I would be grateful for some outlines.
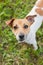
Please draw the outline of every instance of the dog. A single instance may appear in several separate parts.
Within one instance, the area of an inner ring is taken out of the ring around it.
[[[6,24],[11,27],[12,32],[13,32],[16,37],[17,40],[21,43],[21,42],[25,42],[29,44],[32,44],[33,45],[35,50],[39,49],[38,48],[36,40],[36,33],[37,31],[40,27],[42,23],[43,19],[43,0],[37,0],[36,3],[30,12],[25,18],[21,19],[17,19],[13,18],[10,20],[6,21]]]

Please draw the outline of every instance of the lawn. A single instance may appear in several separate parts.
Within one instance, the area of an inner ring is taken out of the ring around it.
[[[10,28],[11,27],[7,27],[5,23],[6,21],[7,20],[13,18],[24,18],[30,11],[34,5],[36,1],[37,0],[0,0],[0,65],[43,65],[43,23],[40,29],[38,30],[36,34],[37,34],[37,38],[36,36],[37,40],[37,42],[39,47],[40,48],[36,51],[33,50],[32,46],[25,43],[19,44],[18,43],[15,37]]]

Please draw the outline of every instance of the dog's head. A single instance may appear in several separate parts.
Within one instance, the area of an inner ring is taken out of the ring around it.
[[[36,15],[32,15],[34,16],[28,16],[23,19],[12,19],[6,22],[6,24],[10,26],[13,32],[16,37],[17,40],[21,42],[23,42],[26,38],[30,31],[30,27],[33,23],[34,21],[34,17],[36,17]]]

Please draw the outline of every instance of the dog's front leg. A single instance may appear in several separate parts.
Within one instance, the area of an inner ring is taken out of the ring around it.
[[[34,45],[33,43],[34,50],[37,50],[38,48],[36,40],[34,40]]]

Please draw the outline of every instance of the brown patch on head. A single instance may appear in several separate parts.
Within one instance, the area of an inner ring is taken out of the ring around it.
[[[35,4],[37,5],[35,6],[40,7],[42,8],[43,6],[43,0],[39,0],[41,1],[37,1],[39,2]]]
[[[34,21],[34,17],[36,17],[36,15],[30,15],[25,18],[23,19],[12,19],[6,22],[7,25],[11,26],[11,28],[14,34],[16,35],[22,33],[25,35],[28,33],[29,33],[30,29],[30,27]]]
[[[43,11],[40,7],[39,10],[37,7],[35,11],[41,16],[43,16]]]
[[[36,15],[31,16],[33,15],[29,16],[25,17],[27,18],[21,19],[16,19],[14,20],[12,26],[13,24],[12,29],[13,33],[16,35],[20,33],[26,34],[30,31],[30,27],[34,21],[34,17],[36,17]]]
[[[30,30],[30,23],[26,20],[28,19],[15,19],[13,23],[12,30],[15,35],[19,34],[20,33],[27,34]],[[29,27],[28,28],[24,28],[25,25]],[[16,30],[15,28],[16,26]]]

